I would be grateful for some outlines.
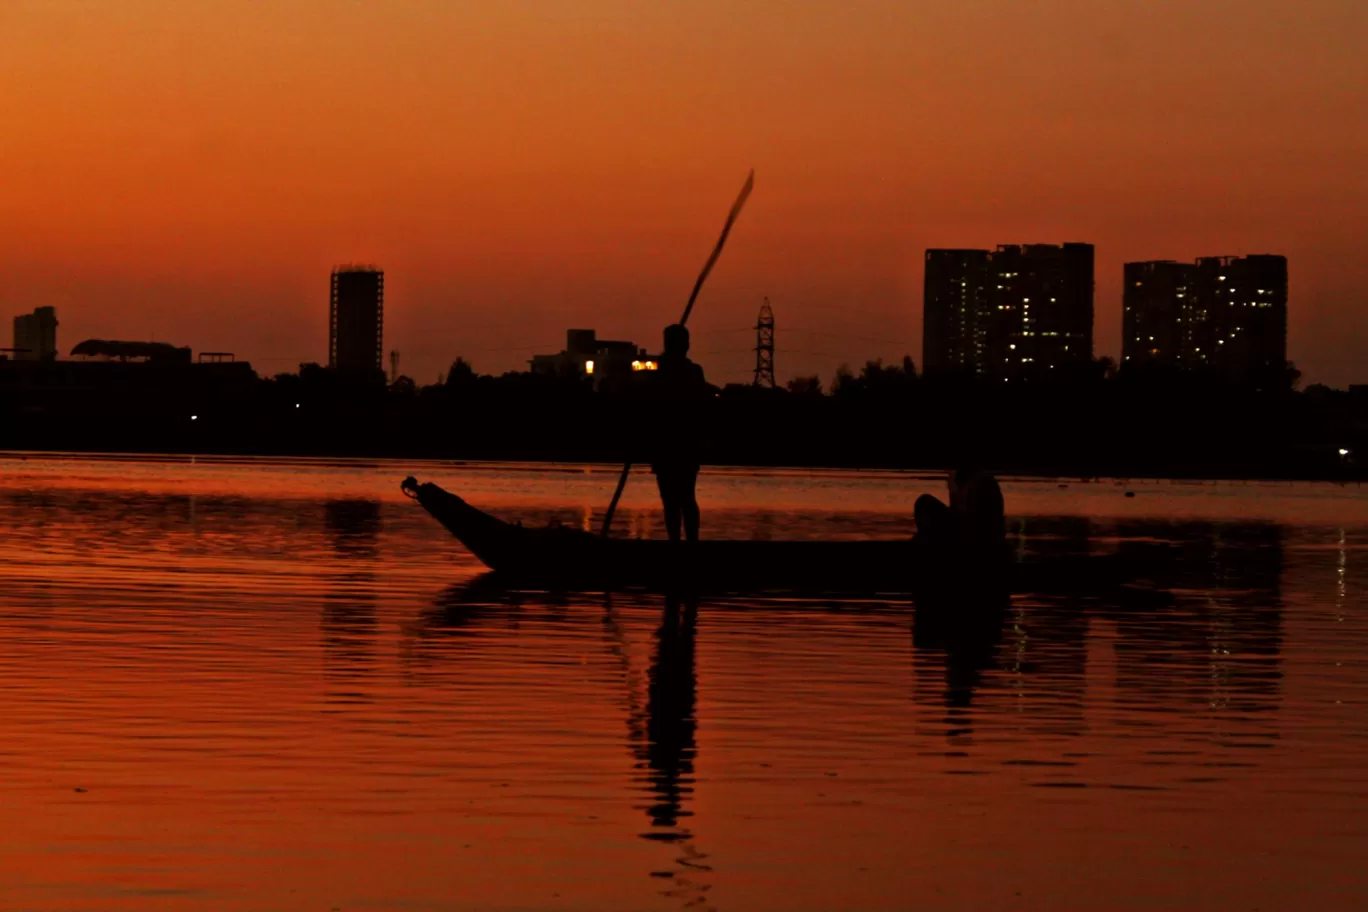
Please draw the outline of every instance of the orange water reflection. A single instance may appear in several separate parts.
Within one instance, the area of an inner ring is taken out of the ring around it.
[[[1368,527],[1358,491],[1318,486],[1138,486],[1132,500],[1110,483],[1012,482],[1008,492],[1023,550],[1071,552],[1159,540],[1178,553],[1172,600],[1024,597],[972,624],[936,622],[901,604],[730,599],[681,604],[646,595],[548,597],[492,589],[472,561],[396,488],[413,465],[69,459],[8,461],[0,495],[4,515],[0,671],[7,707],[0,725],[0,906],[25,909],[876,908],[1358,908],[1368,894],[1360,860],[1368,841],[1368,662]],[[900,534],[899,506],[936,481],[898,475],[735,472],[709,475],[702,493],[711,528],[740,536]],[[602,506],[609,470],[432,465],[416,469],[530,522]],[[635,505],[643,534],[660,534],[645,498]]]

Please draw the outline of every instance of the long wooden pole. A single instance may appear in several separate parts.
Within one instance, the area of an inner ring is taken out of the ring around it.
[[[679,322],[681,326],[686,324],[701,289],[722,251],[733,225],[745,204],[753,188],[754,172],[752,169],[729,213],[717,243],[698,277]],[[624,466],[603,521],[601,534],[604,538],[608,536],[613,518],[630,473],[632,462],[628,461]]]

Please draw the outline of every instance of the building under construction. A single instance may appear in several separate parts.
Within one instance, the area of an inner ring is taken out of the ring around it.
[[[329,356],[329,366],[338,370],[383,372],[384,272],[372,266],[347,265],[334,269],[331,276]]]
[[[756,326],[756,361],[753,385],[760,388],[768,388],[772,389],[776,387],[774,364],[775,335],[775,323],[773,311],[768,298],[766,296],[759,313]]]

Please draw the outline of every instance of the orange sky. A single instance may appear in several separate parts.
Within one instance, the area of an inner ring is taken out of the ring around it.
[[[715,381],[746,379],[753,363],[746,331],[766,293],[779,321],[779,377],[920,351],[921,253],[925,247],[1080,240],[1097,244],[1097,352],[1118,352],[1122,261],[1275,251],[1291,258],[1290,354],[1312,381],[1368,383],[1368,116],[1368,5],[1361,0],[1056,0],[655,2],[616,0],[178,2],[139,0],[85,4],[0,0],[0,316],[48,303],[58,307],[63,351],[85,337],[149,338],[236,352],[267,373],[326,358],[327,273],[336,262],[375,262],[387,269],[387,347],[402,351],[402,370],[427,383],[459,353],[487,372],[520,367],[533,352],[559,350],[567,325],[650,344],[678,313],[748,167],[757,169],[757,188],[694,314],[695,350]]]

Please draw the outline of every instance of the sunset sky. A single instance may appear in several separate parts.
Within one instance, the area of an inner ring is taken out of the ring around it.
[[[1288,255],[1291,278],[1289,355],[1313,382],[1368,382],[1368,4],[1361,0],[826,0],[498,0],[272,0],[0,1],[0,317],[48,304],[58,307],[62,351],[89,337],[149,339],[235,353],[268,374],[327,357],[327,275],[335,263],[372,262],[386,269],[386,347],[400,350],[402,371],[428,383],[459,353],[487,373],[523,367],[533,353],[558,351],[570,325],[650,345],[678,314],[748,168],[756,168],[756,189],[694,313],[695,351],[715,382],[746,379],[753,364],[751,323],[765,294],[775,306],[780,380],[874,357],[921,359],[921,260],[924,247],[1077,240],[1097,245],[1097,353],[1119,352],[1121,263],[1128,260],[1268,252]]]

